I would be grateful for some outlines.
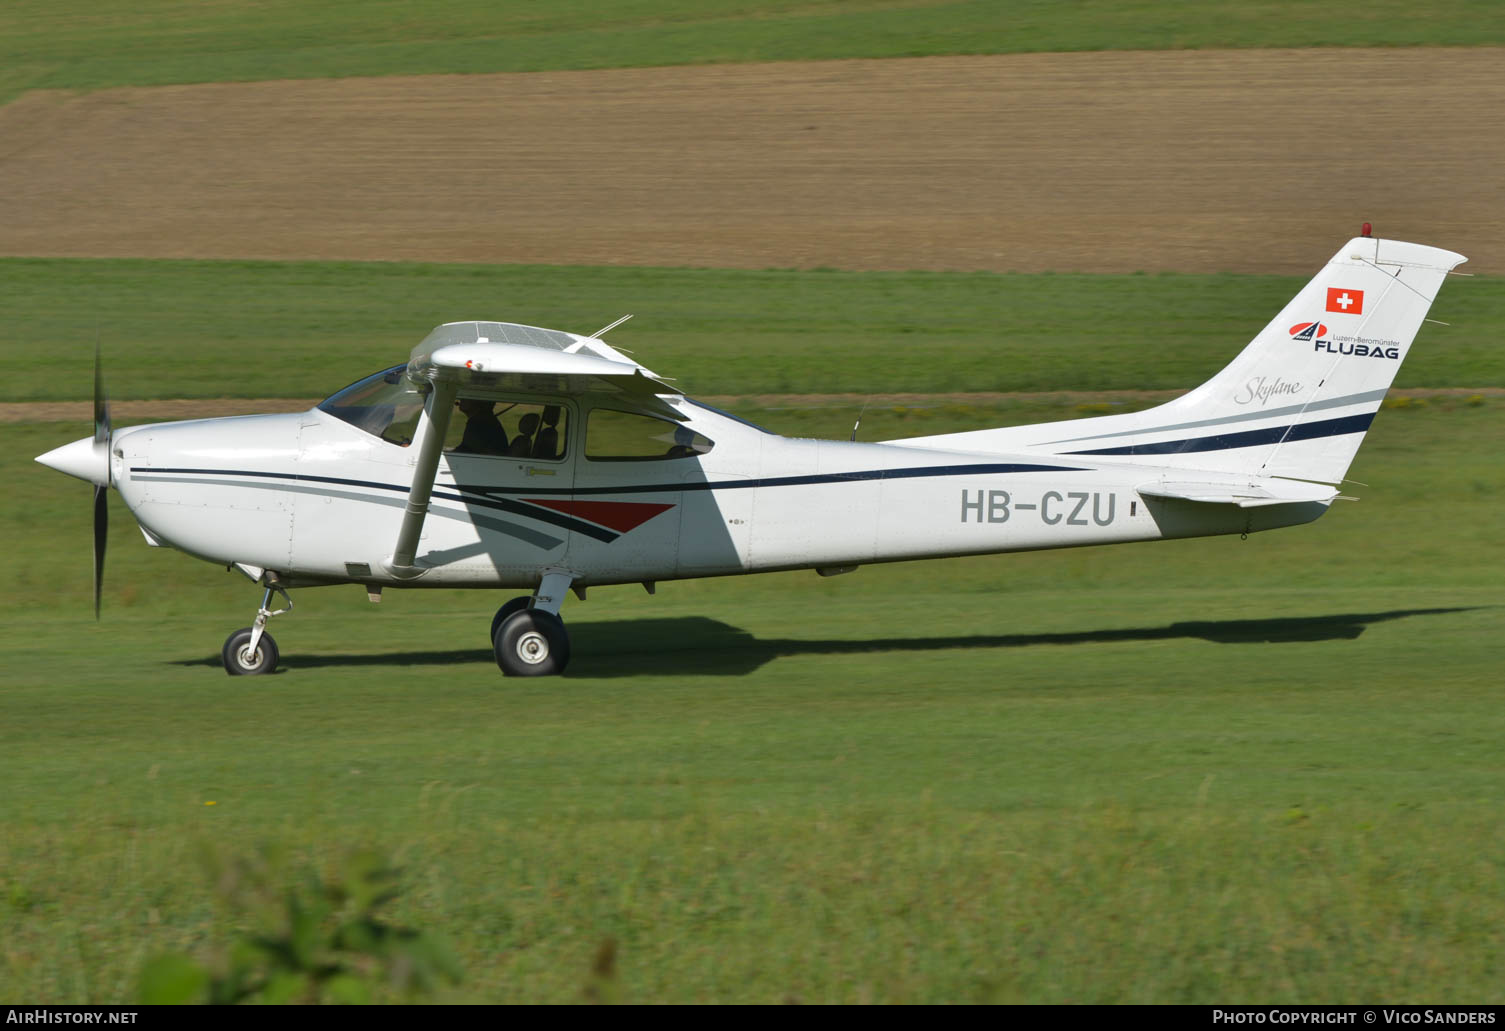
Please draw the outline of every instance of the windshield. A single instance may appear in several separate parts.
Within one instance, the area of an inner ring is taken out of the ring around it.
[[[395,444],[406,447],[410,445],[426,395],[404,375],[407,366],[400,365],[366,378],[340,391],[319,405],[319,409],[360,429]]]

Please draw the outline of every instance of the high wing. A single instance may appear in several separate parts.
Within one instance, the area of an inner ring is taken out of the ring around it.
[[[682,393],[652,372],[595,337],[511,323],[472,321],[446,324],[436,328],[412,351],[406,374],[411,381],[430,388],[414,439],[414,474],[396,544],[385,565],[394,576],[413,577],[424,571],[413,563],[455,398],[520,392],[605,398],[617,407],[683,422],[688,417],[658,395]]]
[[[604,395],[647,413],[682,422],[686,417],[672,406],[659,400],[657,395],[682,393],[655,374],[598,338],[517,324],[490,322],[462,322],[442,325],[429,334],[411,353],[407,375],[416,382],[455,384],[458,393],[527,392],[575,395]]]

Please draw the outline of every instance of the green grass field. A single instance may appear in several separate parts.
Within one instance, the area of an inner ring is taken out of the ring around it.
[[[452,74],[735,62],[1057,51],[1320,46],[1498,45],[1505,40],[1505,12],[1488,0],[1446,0],[1429,6],[1424,20],[1401,0],[1325,3],[1295,0],[1219,5],[1166,0],[1090,0],[1066,5],[1043,0],[920,2],[908,0],[633,0],[609,6],[580,1],[542,5],[517,0],[486,4],[475,0],[393,0],[355,5],[278,0],[208,5],[179,0],[107,1],[84,6],[17,0],[0,8],[0,99],[33,88],[89,89],[202,82],[385,75]]]
[[[1362,497],[1311,526],[1263,535],[867,568],[832,581],[801,573],[661,585],[658,597],[618,587],[565,606],[577,654],[564,679],[502,682],[482,629],[499,596],[470,592],[391,592],[375,607],[354,586],[296,593],[297,611],[275,622],[285,671],[254,682],[227,679],[216,662],[222,636],[249,621],[258,594],[239,576],[145,545],[117,504],[102,622],[89,619],[88,489],[28,461],[81,430],[58,424],[6,428],[4,637],[0,637],[0,827],[0,997],[34,1002],[131,999],[142,962],[162,950],[212,957],[255,920],[219,903],[198,857],[251,858],[268,843],[284,851],[287,876],[366,846],[404,869],[394,918],[448,937],[466,976],[439,999],[563,1003],[603,991],[591,963],[605,940],[617,944],[611,993],[625,1001],[1499,1001],[1504,888],[1498,651],[1505,600],[1495,559],[1503,406],[1457,400],[1382,411],[1353,471]],[[925,416],[938,431],[1007,420],[1010,411],[937,406]],[[776,429],[804,432],[810,412],[761,411]],[[914,415],[881,410],[867,419],[878,437]]]
[[[359,263],[208,262],[0,259],[0,401],[79,399],[90,396],[93,342],[100,341],[112,397],[321,397],[378,368],[399,363],[435,324],[467,318],[493,318],[590,333],[628,312],[637,315],[610,339],[693,394],[1189,389],[1223,366],[1298,290],[1305,279],[1279,276],[820,272]],[[1431,314],[1450,326],[1425,326],[1396,383],[1401,387],[1505,386],[1505,281],[1450,278]]]

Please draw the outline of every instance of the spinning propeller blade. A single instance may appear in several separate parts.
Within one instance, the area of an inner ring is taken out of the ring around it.
[[[93,411],[94,427],[94,444],[109,446],[111,433],[111,424],[108,399],[104,390],[99,347],[96,343],[96,350],[94,372]]]
[[[96,485],[94,489],[94,567],[93,590],[95,617],[99,619],[103,568],[108,528],[108,511],[107,496],[108,488]]]
[[[96,621],[99,617],[103,571],[108,529],[108,471],[105,485],[95,484],[94,489],[94,562],[93,593]],[[108,470],[112,431],[108,399],[104,390],[99,346],[96,342],[93,403],[94,433],[94,446],[96,451],[103,448],[106,468]]]

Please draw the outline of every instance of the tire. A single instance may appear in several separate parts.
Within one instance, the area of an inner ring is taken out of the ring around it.
[[[554,614],[539,609],[526,609],[512,613],[501,625],[493,643],[496,660],[503,673],[509,676],[546,676],[560,674],[568,664],[570,652],[568,635],[561,620]]]
[[[526,609],[531,599],[529,596],[519,596],[510,600],[498,609],[492,621],[490,634],[487,641],[494,646],[497,631],[505,620],[515,612]]]
[[[245,653],[253,634],[250,627],[238,630],[230,635],[222,648],[222,660],[227,673],[232,676],[243,675],[261,675],[275,671],[280,658],[277,646],[271,635],[263,632],[254,656]]]

